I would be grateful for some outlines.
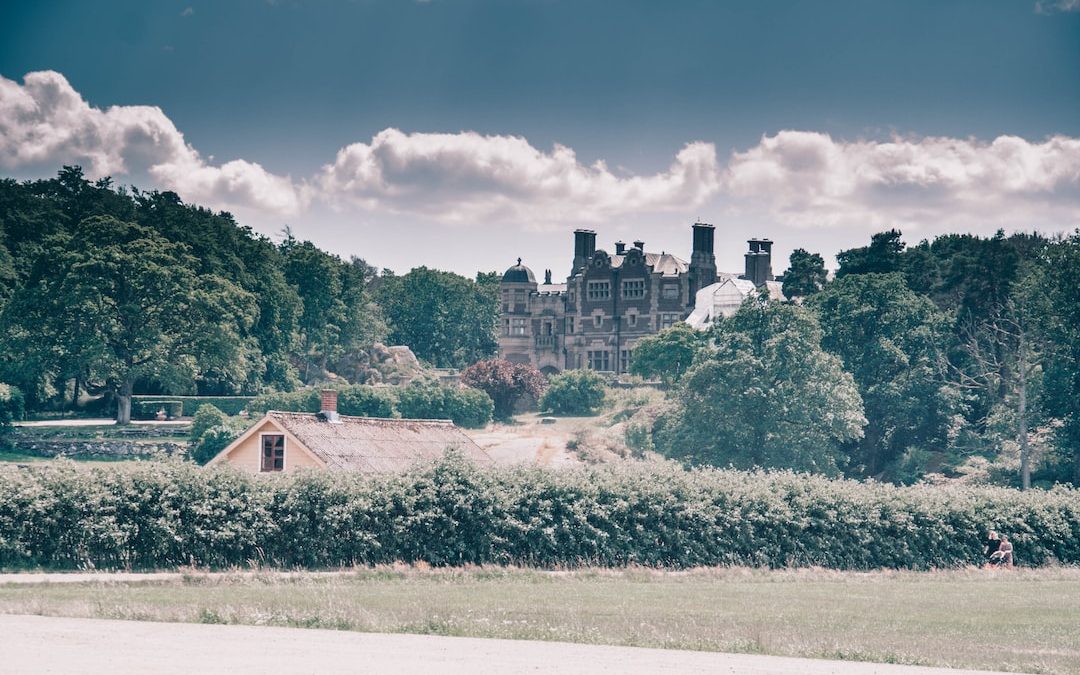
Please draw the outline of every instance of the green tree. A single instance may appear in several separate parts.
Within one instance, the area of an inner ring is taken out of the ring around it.
[[[827,281],[827,274],[823,257],[816,253],[811,254],[804,249],[798,248],[793,251],[789,259],[789,268],[784,272],[782,289],[785,296],[789,299],[797,297],[808,297],[820,291],[825,285]]]
[[[634,345],[630,367],[630,373],[647,378],[659,378],[668,383],[676,382],[692,364],[695,357],[708,344],[705,334],[695,330],[688,325],[680,322],[654,335],[638,340]]]
[[[951,320],[928,299],[909,290],[901,273],[851,275],[839,279],[809,300],[808,306],[818,314],[823,333],[822,348],[840,358],[859,388],[868,422],[863,436],[847,446],[854,474],[898,479],[898,464],[909,450],[942,451],[948,446],[948,429],[959,404],[956,390],[948,385],[939,361],[942,349],[950,338]]]
[[[408,345],[417,357],[439,367],[462,367],[494,355],[497,351],[496,330],[498,315],[497,296],[489,282],[479,283],[452,273],[419,267],[402,276],[382,276],[374,295],[385,314],[390,330],[389,340],[394,344]]]
[[[870,245],[866,247],[855,248],[841,251],[836,255],[839,266],[836,276],[840,278],[850,274],[887,273],[901,271],[903,263],[901,254],[904,250],[905,244],[901,239],[902,233],[897,230],[894,229],[872,235]]]
[[[94,216],[77,225],[69,235],[59,235],[51,240],[34,263],[30,278],[5,309],[4,322],[29,351],[45,355],[42,360],[63,365],[77,363],[92,377],[104,383],[117,396],[117,423],[129,423],[131,397],[136,380],[156,381],[174,390],[190,391],[197,376],[209,368],[243,368],[249,359],[241,334],[254,322],[254,298],[221,277],[194,274],[194,261],[185,245],[170,242],[151,229],[108,216]]]
[[[835,474],[844,462],[843,445],[861,437],[866,420],[856,385],[837,357],[821,349],[822,332],[814,315],[803,307],[768,302],[764,294],[749,298],[735,315],[717,322],[712,330],[715,346],[697,360],[673,394],[674,411],[657,422],[657,445],[666,455],[693,463],[718,466],[784,468]]]
[[[485,392],[469,387],[455,387],[427,381],[414,381],[399,391],[397,407],[402,417],[412,419],[451,419],[456,425],[468,428],[481,428],[491,421],[494,407],[492,400]]]

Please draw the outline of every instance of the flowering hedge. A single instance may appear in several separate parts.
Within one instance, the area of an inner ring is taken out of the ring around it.
[[[376,477],[323,473],[254,478],[226,469],[201,469],[189,463],[149,463],[143,466],[88,468],[72,463],[0,468],[0,568],[151,568],[247,565],[320,567],[422,560],[437,565],[488,563],[549,567],[642,565],[672,567],[705,565],[816,566],[844,569],[949,567],[980,563],[984,529],[994,526],[1014,541],[1018,564],[1080,563],[1080,491],[1061,488],[1023,493],[1002,488],[897,487],[792,474],[629,466],[553,472],[541,469],[481,470],[454,456],[408,474]]]

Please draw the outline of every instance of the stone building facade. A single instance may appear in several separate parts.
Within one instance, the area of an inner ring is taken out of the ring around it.
[[[596,231],[580,229],[574,232],[574,255],[571,271],[564,283],[553,283],[549,269],[542,283],[538,283],[532,271],[519,260],[505,272],[500,283],[501,307],[500,356],[513,362],[530,363],[546,373],[585,368],[617,374],[627,372],[635,342],[687,318],[700,291],[736,274],[717,273],[714,252],[714,226],[696,222],[692,227],[692,249],[689,263],[673,254],[645,252],[643,241],[635,241],[631,247],[616,241],[613,254],[596,247]],[[770,241],[753,240],[747,258],[747,274],[755,283],[771,281]]]

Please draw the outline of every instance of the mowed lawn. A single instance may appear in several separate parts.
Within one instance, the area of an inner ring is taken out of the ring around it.
[[[391,567],[326,574],[193,574],[167,581],[0,584],[0,613],[164,621],[230,623],[559,641],[784,655],[1045,673],[1080,673],[1080,569],[849,573],[820,570],[777,571],[722,569],[664,572],[637,569],[554,572],[500,568],[433,570]]]

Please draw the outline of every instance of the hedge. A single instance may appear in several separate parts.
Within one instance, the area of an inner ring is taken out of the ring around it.
[[[980,563],[985,529],[995,527],[1014,542],[1017,564],[1080,563],[1080,491],[1065,488],[1020,492],[1004,488],[902,487],[822,478],[790,473],[745,473],[727,470],[684,470],[667,466],[618,466],[552,472],[538,468],[480,470],[455,455],[402,475],[375,476],[321,472],[255,477],[224,468],[204,469],[182,462],[89,468],[66,462],[0,468],[0,569],[162,568],[191,565],[215,568],[254,565],[318,568],[344,565],[426,561],[431,564],[514,564],[547,567],[643,565],[674,568],[703,565],[816,566],[840,569],[903,568],[946,568]]]
[[[368,417],[387,418],[394,417],[396,400],[392,390],[365,385],[350,385],[336,388],[338,392],[338,412],[344,415]],[[304,387],[291,392],[272,392],[255,397],[247,407],[250,416],[262,415],[269,410],[292,412],[319,412],[321,405],[320,388]]]
[[[180,400],[157,399],[150,400],[146,399],[138,399],[131,402],[131,418],[138,420],[151,420],[156,419],[158,412],[164,410],[166,418],[173,419],[182,416],[183,412],[183,404]]]
[[[250,396],[170,396],[141,395],[133,397],[133,404],[142,401],[150,402],[171,401],[179,401],[182,405],[181,416],[194,416],[200,406],[204,404],[213,405],[226,414],[232,416],[240,414],[254,397]]]

